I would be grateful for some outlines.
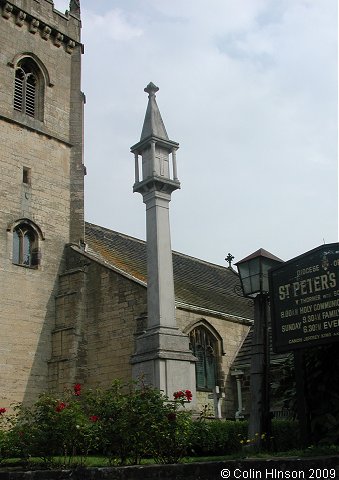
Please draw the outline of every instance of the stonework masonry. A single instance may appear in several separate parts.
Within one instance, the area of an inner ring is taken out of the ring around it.
[[[83,98],[80,88],[80,59],[82,48],[80,41],[80,20],[72,15],[64,15],[54,9],[52,0],[15,0],[7,2],[0,0],[0,138],[1,144],[0,167],[0,243],[2,247],[0,254],[0,316],[2,333],[0,343],[0,391],[7,406],[12,401],[30,401],[46,388],[48,371],[47,361],[51,358],[51,331],[54,327],[55,307],[54,296],[57,291],[58,274],[63,266],[63,255],[65,243],[83,241],[83,182],[84,170],[82,162],[82,120]],[[13,109],[13,97],[16,67],[23,58],[31,58],[40,70],[42,86],[39,102],[40,116],[35,118]],[[20,220],[31,221],[40,232],[39,245],[41,262],[36,268],[13,264],[13,229]],[[29,183],[22,180],[24,167],[30,171]]]
[[[134,339],[137,332],[137,320],[147,307],[147,293],[145,287],[129,280],[99,263],[92,260],[83,253],[79,253],[73,247],[68,247],[67,258],[67,270],[61,275],[58,293],[56,297],[56,323],[53,332],[53,352],[50,364],[50,375],[51,387],[61,391],[75,381],[83,383],[90,387],[98,386],[109,387],[114,379],[129,381],[132,377],[130,358],[134,350]]]

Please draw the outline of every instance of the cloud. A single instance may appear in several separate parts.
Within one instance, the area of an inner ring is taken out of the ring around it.
[[[69,0],[55,0],[54,3],[54,8],[59,11],[61,12],[65,12],[69,7]]]
[[[137,27],[128,19],[126,14],[121,9],[117,8],[107,12],[103,15],[100,15],[91,11],[84,10],[82,17],[86,23],[87,21],[86,34],[90,42],[93,38],[93,36],[97,36],[98,31],[100,31],[100,40],[101,42],[108,38],[115,41],[129,41],[141,36],[143,32],[142,28]]]
[[[86,54],[83,58],[83,85],[87,98],[85,123],[86,129],[85,158],[89,174],[86,180],[86,207],[88,220],[140,237],[144,237],[144,208],[141,197],[132,193],[133,175],[133,158],[128,149],[139,139],[147,101],[143,89],[150,80],[160,86],[157,99],[170,139],[180,142],[178,166],[182,190],[174,193],[171,208],[173,243],[175,249],[220,263],[229,250],[239,259],[261,246],[286,259],[320,244],[324,236],[328,242],[336,239],[337,101],[337,21],[335,0],[316,2],[312,0],[190,0],[100,0],[82,0],[83,36]]]

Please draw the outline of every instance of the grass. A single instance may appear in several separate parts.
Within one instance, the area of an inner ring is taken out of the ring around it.
[[[322,456],[339,455],[339,445],[334,445],[330,446],[312,446],[305,449],[293,449],[288,451],[274,452],[265,452],[251,453],[242,451],[230,455],[201,457],[185,457],[182,461],[185,463],[190,463],[199,462],[236,460],[248,458],[261,459],[288,458],[293,458],[295,457],[302,458]]]
[[[54,469],[84,467],[106,467],[119,465],[118,458],[115,462],[110,461],[107,457],[99,456],[89,456],[85,457],[72,457],[68,458],[60,457],[49,458],[49,462],[40,458],[30,458],[28,462],[23,462],[22,459],[16,458],[4,459],[0,465],[0,470],[4,471],[13,470],[33,469],[34,470],[44,468]],[[295,457],[302,458],[333,455],[339,455],[339,445],[334,445],[330,446],[315,446],[309,447],[303,450],[299,450],[295,449],[283,452],[273,452],[251,453],[250,458],[264,459],[285,458],[291,458]],[[212,456],[186,457],[182,459],[182,463],[213,462],[235,460],[249,458],[248,452],[241,451],[230,455]],[[157,463],[152,459],[143,459],[141,465],[149,465]]]

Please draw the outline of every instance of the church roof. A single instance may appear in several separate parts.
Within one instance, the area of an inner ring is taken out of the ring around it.
[[[176,303],[178,307],[209,311],[214,314],[226,315],[232,317],[236,320],[252,319],[252,308],[249,304],[248,300],[238,295],[235,290],[239,283],[238,274],[232,269],[217,265],[186,255],[173,251],[173,266]],[[147,285],[147,274],[146,243],[139,239],[86,222],[86,232],[87,254],[140,283]]]
[[[232,365],[232,370],[246,370],[250,368],[251,356],[251,352],[253,336],[253,325],[249,331],[241,347],[238,352],[236,357]],[[285,353],[275,353],[272,348],[271,330],[270,326],[268,330],[270,337],[270,356],[270,366],[279,365],[284,362],[291,352]]]

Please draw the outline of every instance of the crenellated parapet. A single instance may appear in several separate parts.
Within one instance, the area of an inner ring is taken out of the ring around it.
[[[72,9],[64,14],[54,9],[54,5],[52,0],[34,0],[33,5],[21,0],[0,0],[0,12],[2,19],[13,23],[16,27],[25,28],[33,35],[39,35],[42,41],[48,41],[58,48],[63,48],[68,54],[72,54],[77,45],[81,45],[80,40],[80,31],[81,27],[80,14],[80,10]]]

